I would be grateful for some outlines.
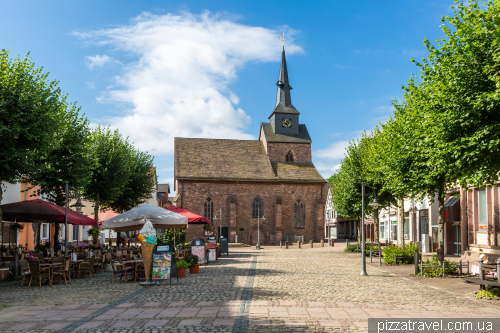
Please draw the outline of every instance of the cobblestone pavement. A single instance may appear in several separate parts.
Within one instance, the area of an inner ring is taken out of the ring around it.
[[[341,253],[342,247],[320,247],[316,243],[314,248],[304,247],[285,250],[278,247],[267,247],[259,251],[249,247],[230,248],[230,256],[224,256],[214,265],[200,268],[200,272],[172,282],[172,284],[142,288],[136,283],[111,283],[111,275],[101,273],[93,278],[74,280],[69,284],[26,288],[19,285],[0,286],[0,332],[12,332],[138,332],[156,333],[165,332],[350,332],[366,331],[369,317],[436,318],[460,318],[465,317],[500,318],[500,301],[477,300],[461,293],[423,284],[417,279],[391,275],[379,267],[367,265],[368,276],[360,277],[360,257]]]

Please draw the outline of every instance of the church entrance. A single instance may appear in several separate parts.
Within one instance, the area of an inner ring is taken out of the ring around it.
[[[262,228],[259,229],[256,227],[252,229],[252,230],[250,238],[250,245],[257,245],[257,243],[260,236],[260,244],[261,246],[266,245],[267,238],[265,232]],[[260,232],[260,235],[257,234]]]

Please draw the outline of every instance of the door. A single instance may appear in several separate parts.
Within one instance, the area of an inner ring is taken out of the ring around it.
[[[265,234],[262,229],[263,228],[257,229],[259,228],[255,228],[252,230],[251,237],[251,245],[257,245],[259,238],[260,236],[260,244],[261,246],[266,244],[266,239]]]
[[[461,255],[461,226],[459,225],[454,225],[453,228],[453,249],[454,255]]]
[[[227,227],[222,227],[221,230],[221,236],[228,239],[229,237],[228,238],[229,234],[229,228]]]

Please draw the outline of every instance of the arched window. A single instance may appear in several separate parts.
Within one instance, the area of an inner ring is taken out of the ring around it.
[[[290,151],[289,151],[286,156],[286,162],[294,162],[293,153]]]
[[[212,222],[213,222],[213,202],[211,198],[209,197],[208,196],[204,204],[204,216]]]
[[[253,201],[252,208],[252,218],[256,218],[258,217],[262,218],[264,215],[263,210],[263,206],[262,201],[260,197],[256,197]]]
[[[294,228],[305,228],[305,207],[303,202],[301,199],[297,199],[297,200],[294,205]]]

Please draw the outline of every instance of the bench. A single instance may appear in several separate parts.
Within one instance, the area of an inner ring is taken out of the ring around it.
[[[462,280],[467,283],[478,284],[480,285],[480,289],[484,289],[486,285],[492,287],[497,287],[499,288],[498,291],[500,297],[500,283],[496,283],[492,281],[486,280],[482,280],[478,278],[467,278]]]
[[[478,284],[480,285],[480,289],[484,289],[486,285],[492,287],[499,287],[499,297],[500,295],[500,259],[498,259],[496,264],[483,264],[483,260],[479,260],[479,278],[470,278],[464,279],[464,282],[469,283]],[[485,272],[497,272],[497,281],[496,283],[485,278]]]

